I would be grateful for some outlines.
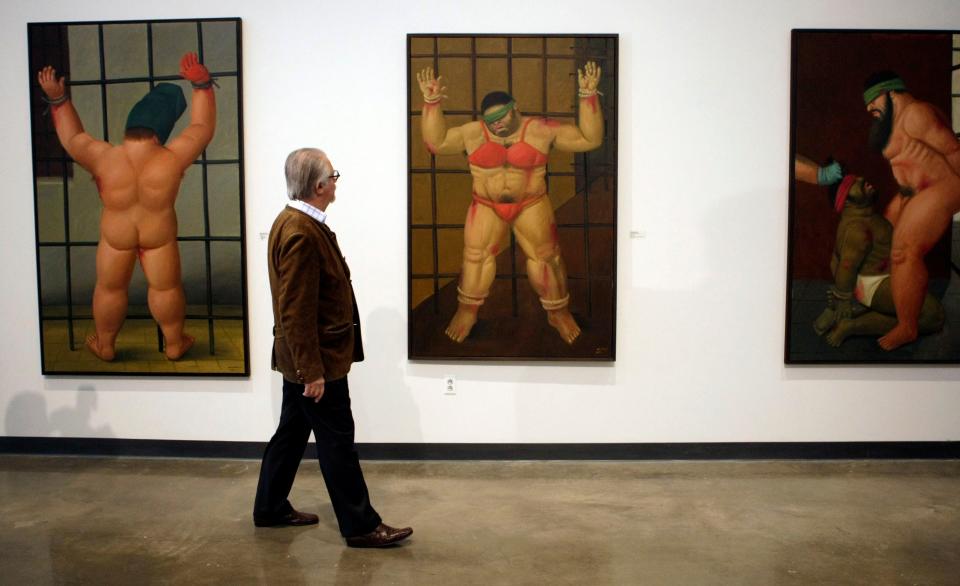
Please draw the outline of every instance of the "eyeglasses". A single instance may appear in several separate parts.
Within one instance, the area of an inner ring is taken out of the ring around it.
[[[341,175],[339,171],[335,170],[334,170],[328,178],[328,179],[333,181],[335,183],[337,182]]]

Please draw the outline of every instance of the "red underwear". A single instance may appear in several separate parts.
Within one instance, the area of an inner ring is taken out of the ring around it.
[[[507,203],[498,203],[479,196],[474,192],[473,197],[474,202],[490,208],[502,219],[506,222],[511,223],[515,220],[524,209],[538,202],[545,197],[545,193],[537,196],[517,202]]]

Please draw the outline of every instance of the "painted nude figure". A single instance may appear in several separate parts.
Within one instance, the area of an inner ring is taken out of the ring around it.
[[[837,348],[850,335],[884,335],[896,326],[897,322],[890,282],[890,261],[893,227],[875,208],[877,190],[862,177],[846,175],[836,190],[834,206],[840,216],[831,264],[834,283],[828,292],[828,305],[814,323],[814,328],[820,336],[826,334],[827,343]],[[945,318],[942,304],[934,297],[926,292],[918,319],[919,334],[935,333],[942,328]]]
[[[419,72],[417,78],[424,97],[422,132],[427,149],[437,155],[467,153],[473,181],[473,201],[467,211],[464,232],[463,264],[458,289],[458,309],[445,330],[446,335],[456,342],[463,342],[476,322],[479,309],[488,295],[495,275],[498,244],[508,229],[512,229],[527,259],[527,275],[547,314],[548,323],[557,330],[562,339],[571,345],[581,331],[569,310],[569,296],[553,210],[546,191],[546,164],[551,147],[570,152],[586,152],[597,148],[603,143],[604,125],[597,88],[602,70],[592,61],[578,71],[579,109],[577,124],[568,124],[545,118],[524,117],[512,96],[502,91],[490,92],[481,102],[481,119],[448,130],[442,107],[445,88],[431,67]]]
[[[53,121],[60,142],[71,158],[94,177],[103,205],[96,259],[96,282],[93,299],[94,334],[87,338],[86,347],[103,361],[113,360],[116,354],[115,341],[126,316],[129,285],[135,261],[139,258],[148,286],[148,306],[164,335],[164,353],[171,361],[181,358],[194,343],[194,338],[184,332],[185,304],[177,239],[177,221],[174,206],[183,174],[209,143],[214,133],[216,113],[212,82],[207,68],[198,62],[196,54],[188,53],[180,60],[181,76],[193,84],[190,126],[165,145],[172,128],[186,107],[182,90],[174,84],[160,83],[131,109],[122,143],[117,145],[95,139],[86,132],[66,92],[64,81],[50,65],[39,71],[38,80],[50,104]]]
[[[864,100],[867,112],[875,119],[870,132],[870,146],[888,160],[900,190],[887,207],[885,215],[893,226],[891,285],[897,320],[896,326],[878,340],[882,348],[890,350],[915,340],[919,334],[918,321],[927,290],[929,276],[923,259],[950,225],[953,215],[960,212],[960,144],[945,117],[935,107],[912,96],[901,78],[892,72],[879,72],[865,82]]]

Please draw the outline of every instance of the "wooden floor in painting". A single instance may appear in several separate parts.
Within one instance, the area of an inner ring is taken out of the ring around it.
[[[436,301],[429,299],[420,304],[412,313],[411,323],[415,329],[410,350],[410,359],[553,360],[611,360],[614,355],[613,340],[614,321],[611,316],[609,282],[595,284],[593,296],[588,296],[584,282],[571,282],[571,310],[582,332],[572,345],[565,343],[554,328],[548,324],[546,315],[525,279],[517,283],[516,315],[510,301],[512,284],[509,279],[498,279],[493,286],[490,297],[480,310],[478,321],[465,342],[455,343],[446,336],[444,331],[457,306],[455,283],[441,289]]]
[[[175,361],[168,361],[160,349],[157,324],[151,319],[128,319],[117,338],[117,357],[111,362],[103,362],[83,346],[86,338],[94,332],[92,319],[75,319],[73,323],[74,340],[70,347],[67,320],[44,321],[43,326],[43,347],[45,372],[49,374],[65,373],[168,374],[240,374],[244,372],[244,341],[242,320],[214,319],[213,324],[213,347],[211,352],[210,330],[206,319],[187,319],[185,331],[196,338],[196,342],[182,359]]]

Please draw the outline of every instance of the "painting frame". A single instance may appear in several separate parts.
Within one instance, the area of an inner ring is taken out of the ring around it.
[[[619,37],[615,34],[527,34],[419,33],[407,35],[407,240],[408,358],[414,360],[471,361],[564,361],[613,362],[616,357],[616,270],[618,95]],[[551,204],[556,210],[556,232],[569,270],[570,310],[581,327],[581,336],[568,345],[548,327],[526,278],[523,253],[518,249],[512,223],[502,249],[494,255],[498,269],[475,326],[461,343],[444,336],[444,324],[456,310],[458,277],[453,265],[462,264],[463,231],[470,199],[470,166],[464,153],[453,163],[439,161],[444,155],[425,153],[418,118],[422,102],[416,76],[420,68],[429,61],[440,76],[454,71],[453,80],[463,82],[453,92],[469,86],[469,96],[451,97],[450,117],[462,122],[478,121],[481,95],[497,89],[515,94],[519,109],[545,120],[556,114],[576,120],[577,70],[589,60],[596,61],[603,70],[601,107],[605,124],[602,146],[593,153],[571,155],[571,162],[554,176],[554,167],[566,164],[552,159],[546,165]],[[574,199],[584,208],[583,216],[566,222],[563,208]],[[565,182],[573,187],[567,189],[568,199],[559,205],[551,190]],[[589,257],[591,244],[605,253],[602,261]],[[484,82],[484,76],[500,78],[499,88]],[[568,253],[574,240],[587,251]],[[424,176],[429,176],[429,197],[424,199]],[[445,209],[442,194],[458,201]],[[586,179],[576,178],[575,173],[587,166]],[[595,162],[603,175],[588,175]],[[532,89],[534,77],[542,90]],[[536,75],[523,75],[526,67]],[[429,206],[429,219],[423,215]]]
[[[47,376],[246,377],[250,375],[244,184],[242,26],[240,17],[36,22],[27,23],[37,285],[42,374]],[[93,138],[117,144],[133,94],[164,84],[183,86],[187,109],[173,128],[172,137],[188,125],[192,92],[188,80],[182,79],[177,70],[183,52],[196,52],[201,62],[210,66],[217,106],[216,132],[176,185],[175,205],[178,270],[185,295],[185,329],[196,341],[183,355],[171,360],[164,354],[165,338],[146,303],[146,285],[138,259],[126,287],[130,299],[116,344],[116,357],[105,361],[85,348],[85,337],[94,330],[91,308],[93,256],[101,238],[92,219],[99,218],[103,203],[90,204],[99,194],[100,186],[92,187],[92,177],[61,148],[51,122],[51,106],[43,101],[37,77],[40,68],[54,64],[77,108],[79,117]],[[80,107],[82,99],[95,97]]]
[[[955,136],[960,136],[957,102],[960,97],[960,30],[793,29],[791,39],[789,196],[784,363],[788,365],[909,365],[960,363],[960,224],[957,215],[924,259],[930,275],[923,307],[928,319],[917,340],[885,351],[879,344],[885,333],[873,334],[877,328],[889,333],[890,323],[897,324],[890,275],[893,261],[889,254],[897,221],[891,201],[909,191],[895,179],[888,159],[878,151],[888,145],[890,133],[880,134],[872,116],[883,117],[876,106],[864,102],[872,89],[884,87],[877,80],[902,77],[908,91],[941,113]],[[856,285],[843,303],[853,312],[842,328],[828,308],[843,296],[852,276],[835,267],[851,266],[850,258],[862,259],[851,262]],[[866,234],[866,257],[850,254],[848,243]],[[854,203],[870,221],[853,219]],[[936,313],[927,310],[940,306],[945,317],[937,326]],[[867,145],[872,136],[880,136],[872,152]],[[897,210],[910,198],[909,194],[897,199]],[[837,177],[827,177],[836,164]],[[884,91],[875,94],[883,102]],[[852,226],[871,226],[863,231]],[[876,321],[861,320],[865,314]]]

